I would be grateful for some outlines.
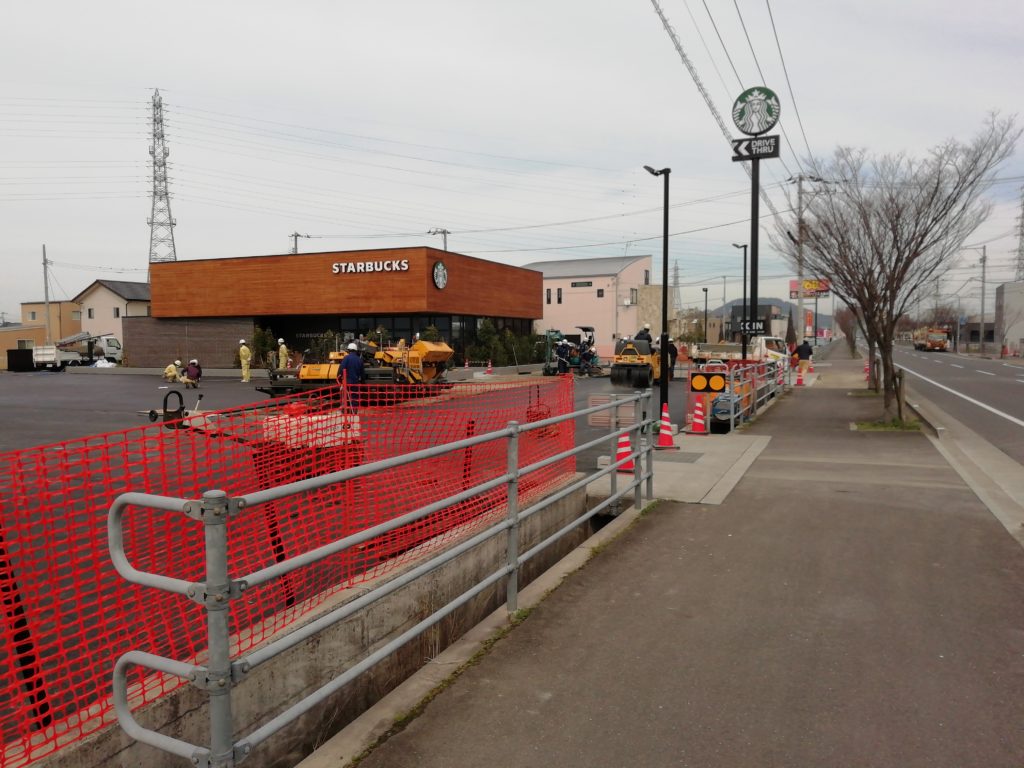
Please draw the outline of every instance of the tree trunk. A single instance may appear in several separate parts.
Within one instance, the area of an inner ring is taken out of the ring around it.
[[[881,356],[882,368],[883,398],[883,420],[889,422],[898,419],[896,404],[896,381],[893,354],[892,341],[882,341],[879,345],[879,352]]]

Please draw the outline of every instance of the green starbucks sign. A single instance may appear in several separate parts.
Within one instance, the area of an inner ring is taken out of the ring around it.
[[[775,126],[778,121],[780,113],[780,105],[777,95],[770,89],[762,86],[748,89],[739,96],[734,103],[732,113],[734,123],[741,132],[751,136],[757,136],[766,132]]]

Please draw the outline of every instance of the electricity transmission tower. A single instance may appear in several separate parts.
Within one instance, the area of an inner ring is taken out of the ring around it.
[[[1021,188],[1021,213],[1018,222],[1018,238],[1017,257],[1015,271],[1015,281],[1024,281],[1024,187]]]
[[[152,184],[152,204],[151,215],[148,221],[151,228],[150,239],[150,263],[176,261],[176,255],[173,232],[176,223],[171,214],[168,187],[166,158],[170,154],[165,141],[162,99],[157,88],[152,99],[152,141],[149,151],[152,158],[153,177]]]

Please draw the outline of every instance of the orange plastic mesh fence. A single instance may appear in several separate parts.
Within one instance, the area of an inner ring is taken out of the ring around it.
[[[355,408],[339,407],[339,390],[329,389],[144,427],[0,455],[0,592],[3,602],[0,651],[0,720],[5,747],[0,766],[25,765],[114,721],[109,682],[115,660],[127,650],[138,649],[185,661],[201,660],[206,643],[204,609],[183,597],[126,583],[114,570],[107,551],[106,524],[108,507],[119,494],[132,491],[195,499],[215,488],[236,496],[501,429],[511,420],[525,423],[573,411],[572,377],[553,377],[519,382],[422,386],[364,385],[350,398]],[[229,572],[233,579],[455,494],[507,471],[507,441],[498,440],[247,509],[229,521]],[[231,623],[237,655],[280,631],[333,592],[377,576],[443,545],[467,529],[504,513],[504,485],[259,588],[232,602]],[[124,517],[125,552],[136,568],[191,581],[204,580],[203,525],[179,514],[132,507]],[[520,467],[574,447],[573,421],[524,433],[519,440]],[[520,504],[529,503],[574,473],[571,457],[521,479]],[[182,684],[176,677],[138,673],[129,680],[134,703],[148,702]]]

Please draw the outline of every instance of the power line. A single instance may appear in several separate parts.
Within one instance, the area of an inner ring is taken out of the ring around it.
[[[737,0],[733,0],[734,4],[744,35],[746,39],[757,70],[761,78],[762,85],[767,86],[767,82],[754,49],[742,14],[739,7]],[[803,168],[798,155],[795,151],[786,131],[782,123],[780,121],[779,128],[794,158],[801,173],[803,173]],[[779,159],[788,175],[792,175],[781,156]]]
[[[709,8],[706,0],[702,0],[703,4],[727,59],[741,89],[743,85],[742,79],[739,75],[734,63],[731,57]]]
[[[522,157],[480,152],[442,146],[409,142],[366,135],[312,127],[295,124],[249,117],[234,114],[177,105],[171,105],[173,109],[189,112],[198,112],[217,115],[255,122],[347,137],[370,141],[420,148],[437,150],[461,154],[522,162],[526,162],[550,166],[613,172],[617,169],[612,169],[566,163]]]
[[[814,162],[814,157],[807,138],[799,111],[782,51],[770,4],[770,0],[766,0],[766,4],[777,48],[785,77],[789,93],[800,130],[808,152],[808,157],[813,164]]]
[[[634,238],[624,241],[608,242],[566,246],[557,246],[523,249],[511,249],[476,251],[467,251],[466,254],[481,253],[496,253],[542,251],[567,250],[614,245],[662,239],[662,234],[648,237]],[[679,236],[746,223],[750,221],[749,217],[743,219],[677,232],[669,233],[669,237]],[[759,216],[760,220],[778,214],[776,213]],[[790,212],[790,209],[782,212]]]

